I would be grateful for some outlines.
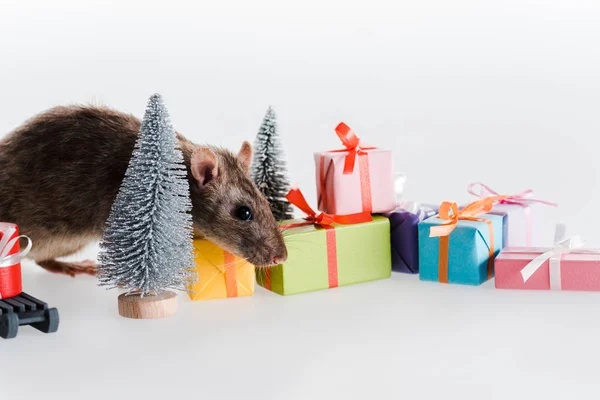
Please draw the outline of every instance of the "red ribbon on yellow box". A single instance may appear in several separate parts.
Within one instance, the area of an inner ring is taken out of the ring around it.
[[[503,200],[507,196],[493,196],[476,201],[469,204],[460,211],[456,203],[447,201],[442,203],[437,217],[448,221],[439,226],[434,226],[430,228],[430,237],[440,237],[440,245],[438,261],[438,281],[444,283],[448,283],[448,272],[449,268],[448,264],[449,256],[449,236],[456,227],[459,220],[466,220],[484,222],[488,225],[490,238],[488,245],[489,249],[487,268],[488,279],[492,278],[493,270],[494,248],[494,233],[492,223],[490,220],[478,217],[481,215],[490,212],[495,201]]]
[[[237,277],[235,256],[231,253],[225,250],[224,251],[225,277],[227,297],[238,297],[237,284]]]
[[[331,150],[324,153],[348,152],[345,158],[343,174],[348,175],[353,173],[357,156],[360,170],[361,197],[362,201],[363,212],[371,213],[372,209],[371,187],[368,154],[365,150],[377,149],[376,147],[368,146],[361,146],[361,141],[350,127],[341,121],[335,129],[336,133],[345,147],[344,149]],[[320,196],[318,200],[319,207],[323,210],[327,193],[325,185],[334,160],[331,160],[325,169],[325,157],[323,153],[320,158],[320,173],[321,187]]]
[[[372,217],[370,213],[365,212],[345,215],[336,215],[323,213],[317,214],[308,204],[301,191],[297,188],[292,188],[286,196],[289,202],[297,207],[306,214],[305,222],[287,224],[279,227],[282,229],[310,225],[316,225],[322,227],[326,230],[327,262],[328,268],[329,288],[333,288],[338,286],[337,251],[335,227],[331,224],[335,223],[348,225],[349,224],[355,224],[372,221]],[[270,273],[268,268],[265,277],[265,287],[270,290]]]

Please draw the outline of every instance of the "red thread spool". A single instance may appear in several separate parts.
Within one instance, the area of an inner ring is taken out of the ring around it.
[[[22,291],[22,287],[21,266],[19,261],[16,264],[8,266],[0,266],[0,299],[13,297],[19,295]],[[9,234],[11,236],[5,240],[9,241],[19,236],[17,224],[0,222],[0,241],[4,241],[5,235]],[[6,254],[8,256],[19,253],[20,251],[20,245],[18,239]],[[4,252],[4,248],[0,248],[0,253]]]

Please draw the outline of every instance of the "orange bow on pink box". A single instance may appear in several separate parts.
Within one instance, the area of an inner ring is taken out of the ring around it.
[[[341,121],[335,129],[335,131],[345,147],[345,149],[333,150],[329,152],[348,152],[345,158],[344,170],[344,174],[349,174],[353,173],[357,155],[360,157],[364,157],[368,154],[363,150],[376,149],[376,147],[370,146],[360,146],[361,142],[359,138],[349,126]],[[368,159],[367,161],[367,172],[368,170]],[[359,168],[360,166],[360,158],[359,160]]]
[[[346,123],[342,122],[334,129],[344,148],[326,151],[315,155],[317,174],[318,208],[322,211],[333,214],[349,214],[358,212],[379,213],[389,211],[395,208],[394,187],[394,172],[391,152],[366,145]],[[340,163],[343,159],[343,169]]]

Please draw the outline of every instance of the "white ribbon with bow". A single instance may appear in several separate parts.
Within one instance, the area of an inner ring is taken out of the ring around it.
[[[18,263],[31,251],[32,243],[28,236],[21,235],[11,239],[13,235],[17,230],[17,228],[11,226],[3,231],[2,239],[1,237],[0,242],[0,268],[4,268],[9,267]],[[27,244],[26,248],[15,254],[9,255],[8,254],[12,249],[20,238],[23,238],[27,240]]]
[[[564,239],[556,243],[556,247],[553,249],[545,252],[536,257],[525,266],[521,271],[524,282],[527,282],[536,271],[549,259],[549,268],[550,290],[561,290],[562,286],[561,277],[561,257],[565,254],[577,249],[578,253],[595,254],[600,254],[600,252],[596,250],[581,250],[585,243],[584,244],[583,240],[578,235],[565,239]]]
[[[3,234],[0,240],[0,268],[6,268],[14,265],[20,262],[29,252],[31,250],[32,244],[31,240],[27,236],[21,235],[10,239],[17,232],[17,228],[14,226],[10,226],[2,231]],[[10,255],[8,254],[13,248],[20,238],[23,238],[27,240],[27,245],[25,249],[15,254]],[[2,299],[2,295],[0,292],[0,300]]]

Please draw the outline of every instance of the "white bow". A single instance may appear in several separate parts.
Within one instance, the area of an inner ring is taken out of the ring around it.
[[[28,237],[23,235],[10,239],[15,232],[17,231],[17,227],[10,227],[3,231],[2,239],[1,237],[0,242],[0,268],[4,268],[9,267],[18,263],[28,254],[31,249],[32,245],[31,241]],[[25,238],[27,241],[27,245],[25,249],[15,254],[9,255],[8,254],[15,245],[20,238]]]
[[[569,238],[557,242],[554,249],[547,251],[536,257],[523,268],[521,272],[524,282],[527,282],[534,273],[549,259],[550,290],[561,290],[561,259],[562,255],[570,252],[576,249],[581,249],[585,243],[578,234]],[[589,253],[598,253],[598,251],[589,250],[584,252]]]

